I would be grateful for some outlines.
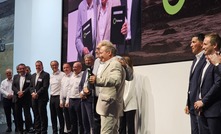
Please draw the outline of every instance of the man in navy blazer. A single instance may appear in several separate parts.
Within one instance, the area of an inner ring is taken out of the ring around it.
[[[31,96],[30,91],[31,75],[26,73],[25,71],[26,67],[24,63],[23,65],[22,63],[18,65],[19,70],[19,74],[14,75],[12,86],[12,90],[14,91],[15,99],[15,108],[17,119],[18,124],[17,125],[19,133],[23,133],[23,124],[22,109],[24,110],[25,124],[26,132],[29,132],[32,124],[31,114],[30,114]]]
[[[48,95],[48,91],[50,75],[46,72],[43,69],[43,64],[42,62],[38,60],[35,64],[36,68],[36,74],[35,72],[32,76],[30,89],[32,98],[32,104],[34,115],[34,125],[36,133],[37,134],[47,134],[48,124],[47,109],[46,109],[49,98]]]
[[[94,128],[93,123],[93,102],[94,92],[95,88],[94,85],[93,85],[88,82],[88,78],[92,75],[92,70],[94,63],[94,56],[90,54],[88,54],[84,56],[84,58],[85,64],[87,68],[84,72],[81,80],[79,86],[81,101],[81,103],[82,119],[84,130],[84,134],[88,134],[92,133],[90,131],[91,129],[93,134],[94,133],[93,128]]]
[[[210,60],[207,60],[207,64],[205,66],[202,71],[202,74],[200,78],[200,83],[199,81],[200,86],[198,94],[198,101],[195,102],[194,106],[197,111],[198,109],[199,120],[199,124],[200,134],[221,134],[221,89],[221,79],[220,75],[215,72],[215,66],[208,61]],[[220,50],[221,44],[221,39],[218,34],[214,33],[206,35],[203,44],[203,49],[205,50],[205,54],[206,56],[212,54],[213,54]]]
[[[126,17],[127,19],[127,34],[125,42],[126,47],[128,52],[135,51],[139,51],[141,48],[141,0],[121,0],[121,5],[123,5],[127,7],[126,9],[127,9]]]
[[[193,61],[190,72],[189,81],[189,85],[187,99],[187,103],[185,109],[185,113],[190,115],[191,125],[191,134],[199,134],[198,123],[197,115],[195,114],[194,103],[196,101],[197,91],[199,89],[199,85],[198,83],[202,69],[206,62],[204,52],[202,48],[203,44],[204,36],[204,34],[197,34],[192,37],[191,44],[190,46],[192,50],[192,52],[195,56],[195,58]]]

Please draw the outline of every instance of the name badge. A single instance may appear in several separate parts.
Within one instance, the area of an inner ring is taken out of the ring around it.
[[[42,82],[42,79],[39,78],[38,81],[41,82]]]
[[[26,80],[26,83],[30,83],[30,80]]]

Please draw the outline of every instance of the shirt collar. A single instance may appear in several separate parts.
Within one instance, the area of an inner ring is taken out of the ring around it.
[[[93,8],[93,0],[90,6],[87,4],[87,10],[89,10]]]
[[[204,53],[204,50],[194,56],[197,57],[195,58],[200,59]]]
[[[66,75],[65,73],[66,78],[67,77],[70,77],[73,73],[74,72],[70,72],[70,73]]]
[[[40,73],[36,72],[37,75],[40,75],[43,70],[39,72]]]
[[[7,78],[7,81],[12,81],[13,79],[12,77],[10,80]]]
[[[56,71],[58,72],[53,72],[53,75],[58,75],[60,72],[60,70]]]
[[[81,77],[82,75],[82,70],[80,73],[76,75],[74,72],[74,77]]]

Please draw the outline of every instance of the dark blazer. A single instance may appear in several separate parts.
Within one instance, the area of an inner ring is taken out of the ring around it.
[[[220,117],[221,115],[221,82],[221,78],[215,71],[215,66],[211,64],[210,64],[206,71],[204,75],[204,77],[202,81],[201,89],[200,89],[202,97],[202,101],[204,104],[202,111],[203,112],[205,117]]]
[[[195,58],[191,67],[189,78],[188,96],[187,99],[187,105],[189,108],[191,114],[192,114],[196,113],[194,111],[194,104],[197,99],[198,99],[197,94],[197,90],[199,89],[200,83],[199,85],[199,81],[201,74],[202,70],[206,63],[205,56],[204,54],[200,59],[195,68],[194,71],[192,71],[195,63],[196,61],[196,60]]]
[[[14,91],[15,102],[17,102],[19,100],[23,100],[28,101],[26,100],[31,100],[30,87],[31,80],[31,76],[30,74],[26,74],[25,76],[25,80],[22,91],[23,91],[24,95],[22,98],[18,98],[18,94],[17,94],[20,90],[20,75],[16,74],[15,76],[14,74],[12,86],[12,90]]]
[[[132,0],[131,18],[132,19],[127,21],[130,23],[131,29],[131,46],[129,46],[130,51],[137,51],[141,49],[141,13],[142,15],[141,10],[141,0]],[[121,5],[127,5],[127,0],[121,0]]]
[[[49,83],[50,75],[46,72],[42,70],[42,72],[41,72],[39,77],[37,81],[37,84],[35,84],[36,73],[35,72],[32,76],[30,88],[31,94],[34,92],[37,92],[38,96],[38,100],[42,100],[47,101],[49,100],[48,91]]]
[[[82,76],[82,78],[79,85],[79,92],[81,92],[83,90],[85,81],[89,78],[85,77],[87,76],[88,68],[84,71],[84,72]],[[90,94],[86,97],[88,98],[81,101],[87,101],[92,102],[92,90],[94,90],[94,85],[93,84],[89,84],[88,82],[88,88],[90,92]]]
[[[215,66],[215,72],[221,76],[221,64],[217,65],[219,66]]]

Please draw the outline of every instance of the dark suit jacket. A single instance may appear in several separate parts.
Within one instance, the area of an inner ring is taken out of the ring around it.
[[[187,105],[189,108],[191,114],[192,114],[196,113],[194,111],[194,104],[197,99],[198,99],[197,94],[197,90],[198,90],[200,85],[199,81],[201,74],[202,70],[206,63],[205,56],[204,54],[200,59],[195,68],[194,71],[192,71],[195,63],[196,61],[196,60],[195,58],[191,67],[189,79],[189,85],[188,92]]]
[[[87,76],[88,69],[86,69],[83,74],[82,77],[82,78],[79,85],[79,92],[81,92],[83,90],[85,81],[89,78],[85,77]],[[90,94],[86,97],[88,98],[81,101],[87,101],[92,102],[92,90],[94,90],[94,85],[93,84],[89,84],[88,82],[88,88],[90,92]]]
[[[205,73],[204,77],[202,81],[201,89],[202,101],[204,104],[202,111],[203,111],[205,117],[220,117],[221,115],[221,78],[215,71],[215,66],[211,64],[210,64]]]
[[[141,49],[141,0],[132,0],[131,18],[131,20],[129,20],[131,28],[131,46],[129,48],[130,50],[128,51],[137,51]],[[127,0],[121,0],[121,5],[127,5]]]
[[[49,100],[48,93],[49,82],[50,76],[48,73],[42,70],[42,72],[41,72],[39,77],[37,81],[37,84],[35,84],[36,73],[35,72],[32,76],[30,88],[31,94],[34,92],[37,92],[38,96],[38,100],[48,101]]]
[[[31,80],[31,76],[30,74],[26,74],[25,77],[25,79],[22,91],[23,91],[24,95],[22,98],[18,98],[18,95],[17,94],[20,90],[20,75],[16,74],[18,75],[14,75],[13,80],[12,86],[12,90],[14,91],[15,98],[15,102],[19,101],[17,100],[22,100],[26,101],[31,100],[30,87]]]

